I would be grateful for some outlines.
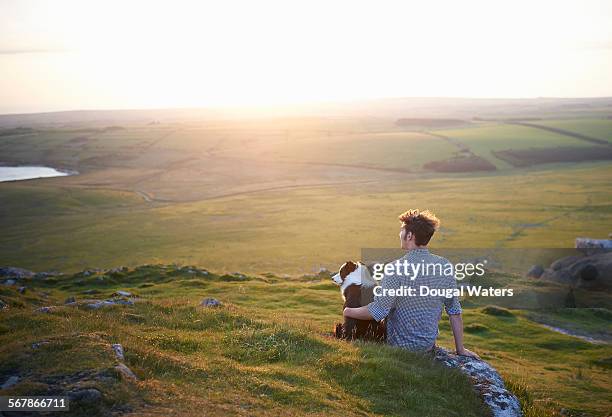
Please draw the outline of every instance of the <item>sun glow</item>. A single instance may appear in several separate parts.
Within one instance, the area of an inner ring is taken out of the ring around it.
[[[376,97],[427,96],[515,97],[520,96],[584,96],[611,95],[612,7],[606,1],[519,1],[507,3],[484,1],[389,2],[321,1],[86,1],[25,1],[0,4],[0,111],[23,111],[86,108],[174,107],[220,105],[271,105],[302,102]]]

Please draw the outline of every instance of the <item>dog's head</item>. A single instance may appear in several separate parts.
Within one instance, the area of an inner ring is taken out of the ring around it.
[[[332,281],[337,285],[341,286],[348,275],[357,270],[358,264],[354,262],[349,260],[343,264],[340,268],[339,272],[332,277]]]

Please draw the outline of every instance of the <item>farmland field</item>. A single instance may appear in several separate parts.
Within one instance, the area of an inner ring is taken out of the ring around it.
[[[605,119],[573,119],[551,120],[544,120],[536,122],[539,125],[558,128],[590,136],[595,138],[612,141],[612,119],[609,118]]]
[[[606,237],[612,226],[612,206],[610,202],[612,167],[607,161],[546,164],[517,168],[494,156],[491,151],[569,146],[595,146],[574,138],[529,127],[487,122],[475,123],[461,129],[442,130],[434,132],[405,130],[390,119],[317,119],[313,118],[176,123],[40,128],[25,134],[0,136],[0,160],[9,164],[40,164],[77,170],[76,176],[0,184],[1,206],[0,264],[15,263],[28,268],[74,271],[88,267],[108,267],[118,264],[134,265],[150,262],[188,262],[230,271],[296,273],[310,272],[322,266],[333,268],[345,258],[358,256],[361,247],[394,247],[396,243],[397,214],[408,207],[430,208],[440,215],[444,225],[432,244],[439,247],[571,247],[576,236]],[[495,164],[497,171],[465,173],[434,173],[422,167],[425,163],[461,155],[461,146]]]

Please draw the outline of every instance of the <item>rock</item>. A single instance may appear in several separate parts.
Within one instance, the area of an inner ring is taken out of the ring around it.
[[[43,340],[39,342],[36,342],[31,345],[32,349],[37,349],[41,347],[42,345],[47,344],[50,342],[46,340]]]
[[[580,288],[592,290],[608,290],[612,289],[612,251],[604,251],[598,250],[597,253],[584,256],[570,256],[557,260],[551,264],[551,267],[545,270],[540,279],[548,280],[568,285],[575,288]]]
[[[113,344],[112,347],[113,350],[117,359],[121,361],[124,361],[124,352],[123,348],[121,344]]]
[[[506,389],[504,382],[496,370],[483,360],[452,354],[445,349],[440,347],[435,347],[435,359],[446,366],[457,369],[469,376],[473,383],[474,388],[492,412],[493,417],[522,417],[522,413],[520,403],[516,397]]]
[[[123,377],[127,379],[134,380],[138,380],[137,376],[136,376],[125,364],[121,363],[115,366],[115,370]]]
[[[64,304],[72,304],[76,303],[76,298],[73,296],[71,296],[65,299]]]
[[[200,306],[207,307],[218,307],[222,305],[222,304],[219,300],[212,298],[206,298],[201,301]]]
[[[580,238],[575,238],[575,247],[577,248],[592,249],[590,248],[603,249],[612,249],[612,239],[602,239]]]
[[[34,272],[22,268],[10,267],[0,267],[0,277],[12,278],[17,279],[31,278],[35,275]]]
[[[18,292],[21,294],[25,294],[25,293],[27,289],[25,286],[20,287],[18,288]]]
[[[529,270],[527,273],[528,278],[529,277],[536,278],[540,278],[541,276],[544,272],[544,268],[540,265],[533,265]]]
[[[42,313],[51,313],[55,310],[55,306],[43,306],[45,307],[41,307],[35,310],[35,312]]]
[[[115,304],[122,305],[126,305],[130,306],[134,305],[134,302],[130,300],[117,299],[115,300],[108,300],[106,301],[110,301]]]
[[[0,387],[0,389],[7,389],[15,385],[19,382],[20,378],[17,376],[10,376]]]
[[[15,285],[16,284],[16,280],[12,279],[9,279],[4,281],[4,285],[9,286]]]
[[[39,272],[35,274],[34,273],[33,279],[38,280],[46,280],[47,278],[51,278],[59,275],[63,275],[62,273],[58,272]]]
[[[2,310],[8,308],[8,304],[6,303],[2,300],[0,300],[0,310]]]
[[[133,297],[135,296],[131,293],[131,292],[119,290],[112,294],[112,296]]]
[[[72,401],[81,403],[90,404],[98,402],[102,399],[102,394],[99,390],[92,388],[87,388],[85,389],[81,389],[70,391],[66,395],[70,401]]]
[[[130,300],[112,299],[108,299],[104,300],[89,300],[85,301],[82,305],[86,308],[96,310],[105,307],[116,305],[126,305],[130,306],[134,305],[134,302]]]
[[[85,303],[83,307],[94,310],[99,309],[106,306],[110,306],[115,304],[114,302],[106,300],[96,300],[94,301]]]
[[[146,318],[142,315],[130,313],[125,313],[127,314],[124,314],[125,319],[133,323],[142,323],[146,322]]]
[[[120,266],[122,267],[117,267],[106,270],[105,272],[110,274],[114,274],[123,273],[128,271],[128,268],[124,266]]]

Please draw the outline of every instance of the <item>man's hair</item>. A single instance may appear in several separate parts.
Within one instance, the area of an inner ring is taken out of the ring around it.
[[[398,217],[406,233],[411,232],[415,235],[415,243],[420,246],[427,245],[434,233],[439,227],[440,223],[439,219],[431,212],[427,210],[422,212],[417,209],[412,209],[403,213]]]

